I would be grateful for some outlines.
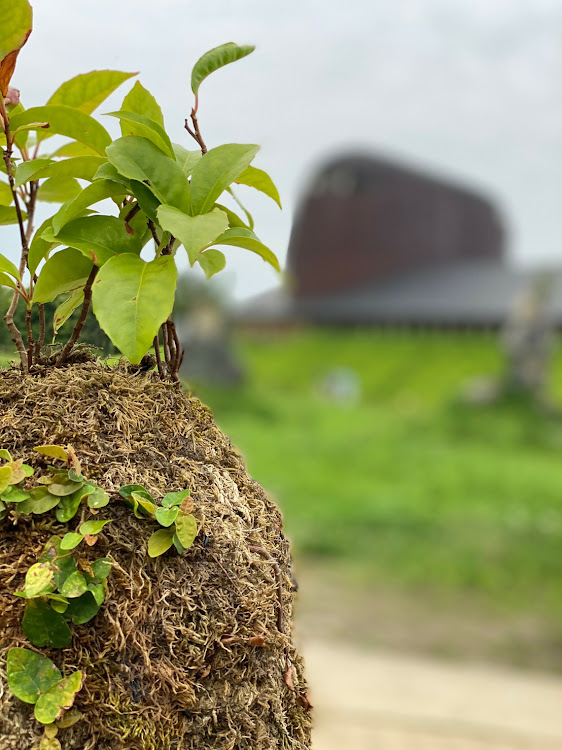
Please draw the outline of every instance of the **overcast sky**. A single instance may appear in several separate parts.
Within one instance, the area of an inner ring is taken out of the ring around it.
[[[562,2],[555,0],[288,0],[208,0],[202,4],[181,0],[138,0],[134,2],[57,0],[35,0],[35,29],[20,57],[13,84],[20,88],[25,107],[43,104],[59,83],[76,74],[102,68],[140,71],[140,80],[160,101],[172,139],[193,147],[181,126],[191,104],[189,74],[194,61],[207,49],[227,41],[256,44],[256,53],[205,80],[200,93],[200,125],[209,147],[225,142],[259,143],[263,147],[254,164],[269,171],[278,184],[285,209],[281,212],[266,198],[246,188],[243,197],[256,216],[256,233],[284,259],[294,208],[310,170],[330,155],[359,148],[387,153],[483,190],[498,201],[510,228],[512,257],[519,263],[562,260]],[[235,296],[246,297],[276,284],[276,275],[258,257],[230,247],[227,252]],[[129,87],[127,83],[100,112],[115,110]],[[101,118],[107,128],[115,127],[110,118]]]

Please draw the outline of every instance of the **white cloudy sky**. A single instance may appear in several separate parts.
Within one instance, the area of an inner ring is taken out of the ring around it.
[[[20,59],[14,82],[21,90],[26,107],[43,103],[59,83],[77,73],[103,67],[141,72],[141,81],[160,99],[173,140],[188,139],[181,125],[191,103],[188,81],[191,65],[203,51],[226,41],[257,44],[254,55],[218,73],[201,86],[200,124],[209,146],[225,142],[253,142],[263,145],[255,164],[269,171],[278,184],[284,204],[282,214],[268,199],[248,190],[245,197],[257,217],[257,233],[284,259],[296,199],[311,168],[327,155],[357,147],[393,154],[480,188],[497,197],[511,229],[511,253],[518,263],[562,259],[562,2],[558,0],[288,0],[207,0],[201,3],[178,0],[137,0],[125,3],[114,0],[35,0],[35,29]],[[276,276],[260,259],[233,248],[229,255],[235,296],[244,297],[276,284]],[[116,107],[124,90],[103,112]]]

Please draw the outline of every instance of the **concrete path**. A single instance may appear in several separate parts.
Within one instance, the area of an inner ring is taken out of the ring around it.
[[[363,651],[337,643],[309,641],[303,645],[315,712],[316,725],[313,750],[562,750],[562,678],[534,675],[509,669],[460,665],[423,658]]]

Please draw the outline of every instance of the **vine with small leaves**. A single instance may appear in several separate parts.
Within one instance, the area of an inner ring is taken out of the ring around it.
[[[16,523],[27,517],[53,512],[59,524],[68,524],[79,515],[75,529],[49,538],[38,559],[26,572],[23,588],[13,594],[26,600],[21,629],[33,647],[65,648],[71,644],[71,627],[86,624],[95,618],[105,600],[112,563],[111,558],[101,557],[89,562],[77,550],[82,543],[94,548],[100,534],[111,519],[99,519],[94,517],[111,502],[109,493],[84,475],[79,459],[71,446],[43,445],[33,449],[38,453],[63,465],[47,465],[45,473],[35,477],[35,469],[21,459],[14,459],[7,449],[0,450],[0,521]],[[40,750],[57,750],[61,745],[56,738],[57,730],[73,725],[82,715],[71,707],[86,678],[80,670],[64,676],[50,659],[30,649],[15,647],[8,650],[7,679],[10,690],[17,698],[34,705],[34,716],[45,728]],[[173,546],[180,555],[191,547],[198,533],[197,521],[192,514],[193,502],[188,489],[167,493],[159,504],[141,484],[121,486],[118,495],[137,518],[154,521],[162,527],[151,535],[148,542],[149,557],[161,556]]]
[[[136,74],[106,70],[76,76],[58,88],[45,105],[24,110],[18,90],[9,87],[17,57],[32,30],[32,11],[28,0],[0,0],[0,16],[15,19],[13,24],[0,24],[0,143],[7,182],[0,181],[0,224],[18,224],[21,248],[19,267],[0,254],[0,284],[14,291],[5,319],[25,373],[41,362],[46,333],[44,304],[62,297],[53,319],[53,342],[61,325],[79,308],[80,313],[71,335],[59,352],[55,363],[62,366],[75,346],[91,307],[98,323],[122,354],[136,365],[153,347],[158,375],[177,381],[184,353],[171,315],[176,287],[178,248],[183,247],[191,266],[198,263],[208,278],[225,268],[226,256],[216,247],[233,246],[255,253],[279,272],[279,263],[274,253],[254,234],[254,221],[234,192],[233,185],[249,186],[263,193],[281,206],[278,190],[267,173],[251,164],[259,149],[257,145],[228,143],[208,149],[198,124],[200,85],[213,72],[252,53],[255,47],[230,42],[208,51],[196,62],[191,75],[191,88],[195,101],[184,127],[199,147],[194,152],[172,141],[165,129],[161,107],[138,81],[124,98],[120,110],[105,114],[119,121],[122,136],[115,139],[91,114],[115,89]],[[58,211],[33,231],[37,200],[62,203]],[[55,133],[71,139],[44,156],[39,151]],[[19,301],[26,305],[26,331],[22,333],[14,323],[14,312]],[[96,213],[92,206],[110,198],[117,208],[114,215]],[[223,195],[242,208],[244,218],[221,202]],[[38,309],[39,331],[33,331],[32,308]],[[140,253],[153,242],[153,256],[146,261]]]

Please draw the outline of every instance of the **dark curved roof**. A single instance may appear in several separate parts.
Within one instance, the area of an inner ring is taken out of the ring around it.
[[[504,254],[504,233],[501,221],[493,203],[470,190],[375,156],[357,154],[337,158],[321,168],[312,181],[297,211],[289,246],[288,269],[296,298],[305,299],[347,291],[412,271],[453,261],[484,258],[500,260]]]

